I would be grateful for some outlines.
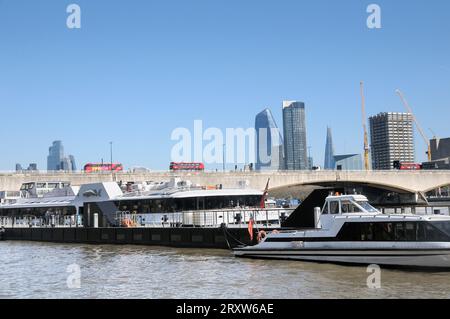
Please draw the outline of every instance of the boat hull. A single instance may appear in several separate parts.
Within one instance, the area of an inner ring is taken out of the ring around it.
[[[369,250],[364,249],[358,250],[351,250],[347,249],[343,250],[329,249],[326,250],[318,249],[253,249],[249,248],[235,249],[234,253],[236,257],[257,258],[280,259],[319,262],[366,265],[373,264],[388,266],[413,267],[426,268],[445,268],[450,270],[450,249],[423,250],[413,249],[402,250],[398,249],[386,250],[387,249]]]

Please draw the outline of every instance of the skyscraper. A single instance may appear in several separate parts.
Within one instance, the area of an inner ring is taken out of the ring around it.
[[[303,102],[291,101],[283,101],[283,119],[284,141],[285,163],[285,169],[290,170],[304,170],[308,169],[308,160],[306,136],[306,125],[305,106]]]
[[[62,170],[61,164],[63,160],[64,156],[64,148],[61,141],[57,140],[59,141],[54,141],[50,147],[49,148],[49,154],[47,158],[47,170],[51,171],[53,170],[57,171],[58,170]]]
[[[283,140],[280,131],[270,110],[266,109],[256,115],[255,119],[256,141],[256,170],[282,170],[284,167]]]
[[[331,128],[327,126],[327,136],[326,141],[325,152],[324,169],[331,170],[335,169],[334,156],[334,148],[332,139],[332,135]]]
[[[381,113],[375,116],[369,118],[370,125],[372,165],[373,169],[378,170],[386,170],[393,169],[393,165],[394,161],[407,162],[415,162],[413,127],[413,119],[410,113],[391,113]]]
[[[72,171],[76,171],[77,169],[76,165],[75,158],[73,155],[69,155],[69,158],[68,156],[71,165],[71,169]]]
[[[64,170],[65,171],[76,171],[76,166],[75,159],[73,155],[69,155],[67,158],[64,154],[64,148],[61,141],[58,140],[53,142],[49,149],[49,154],[47,157],[47,170],[52,171]]]

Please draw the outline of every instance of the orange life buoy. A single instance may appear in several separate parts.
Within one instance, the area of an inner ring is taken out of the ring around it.
[[[127,218],[123,220],[122,223],[123,226],[128,227],[128,228],[133,226],[133,224],[131,220],[132,219]]]
[[[257,239],[258,243],[259,243],[265,239],[267,234],[266,233],[264,230],[262,230],[258,232]]]

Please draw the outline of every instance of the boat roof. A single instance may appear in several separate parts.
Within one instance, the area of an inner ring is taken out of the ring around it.
[[[368,201],[367,197],[363,195],[357,194],[353,194],[351,195],[331,195],[326,198],[327,201],[346,200],[355,201]]]
[[[96,202],[134,200],[173,198],[190,198],[203,197],[226,196],[250,196],[248,195],[262,196],[263,192],[259,190],[243,188],[225,189],[205,189],[197,187],[179,188],[181,187],[168,187],[157,190],[139,191],[124,193],[116,182],[103,182],[99,183],[86,184],[79,186],[69,186],[62,188],[57,188],[41,197],[18,198],[15,202],[0,204],[0,209],[9,209],[34,207],[38,208],[43,207],[53,207],[82,206],[86,203],[91,202]]]
[[[248,195],[262,196],[263,192],[259,190],[251,189],[164,189],[152,191],[144,192],[126,193],[114,199],[116,200],[133,200],[144,199],[167,198],[179,198],[202,197],[227,196],[250,196]]]
[[[35,207],[37,208],[52,207],[62,207],[75,206],[75,200],[76,196],[67,196],[65,197],[39,198],[32,198],[22,199],[18,201],[13,203],[9,203],[0,205],[0,209],[7,209]]]

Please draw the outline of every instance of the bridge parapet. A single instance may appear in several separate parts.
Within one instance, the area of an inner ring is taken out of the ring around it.
[[[248,181],[252,188],[263,189],[270,177],[270,189],[298,185],[307,185],[338,182],[343,183],[357,183],[401,190],[414,193],[425,192],[450,184],[450,171],[324,171],[289,171],[235,172],[154,172],[138,173],[122,172],[114,174],[115,180],[124,182],[161,181],[167,180],[173,177],[179,177],[183,179],[188,179],[195,183],[206,185],[222,184],[226,187],[236,187],[240,181]],[[110,173],[82,173],[48,172],[46,173],[0,173],[0,190],[17,190],[22,183],[33,181],[67,181],[75,185],[98,182],[111,181],[112,177]]]

